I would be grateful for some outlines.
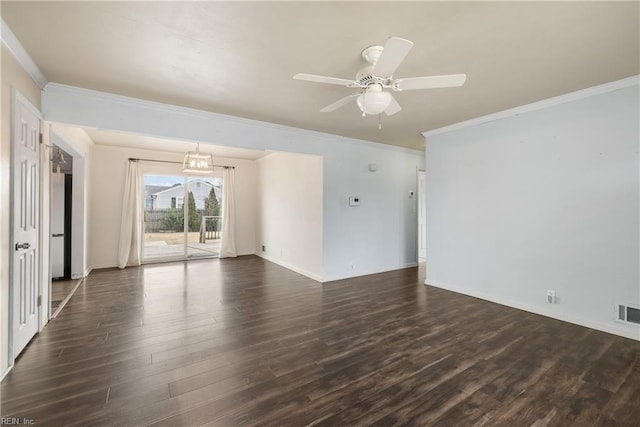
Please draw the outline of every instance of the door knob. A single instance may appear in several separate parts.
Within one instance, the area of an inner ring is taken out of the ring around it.
[[[16,243],[15,248],[16,252],[17,251],[21,249],[28,249],[30,248],[30,244],[28,243]]]

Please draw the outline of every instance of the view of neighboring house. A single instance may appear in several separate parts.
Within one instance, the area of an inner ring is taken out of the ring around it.
[[[145,185],[145,209],[150,210],[176,208],[181,208],[184,206],[185,190],[183,184],[176,184],[172,186]],[[209,196],[212,186],[218,201],[222,200],[222,188],[207,181],[201,179],[189,180],[188,187],[188,192],[191,192],[194,196],[197,210],[205,209],[205,201]]]

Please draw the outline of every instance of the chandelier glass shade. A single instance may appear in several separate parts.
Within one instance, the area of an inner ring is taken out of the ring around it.
[[[183,172],[190,174],[211,174],[214,169],[213,158],[212,154],[202,153],[199,150],[199,144],[197,144],[196,152],[190,151],[185,155],[183,163]]]

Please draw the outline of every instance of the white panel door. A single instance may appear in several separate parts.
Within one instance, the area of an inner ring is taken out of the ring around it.
[[[15,96],[12,137],[13,161],[12,180],[13,184],[12,205],[12,249],[13,254],[12,265],[12,302],[13,356],[16,357],[24,348],[38,330],[39,258],[39,247],[38,243],[39,227],[39,146],[41,120],[22,97]]]

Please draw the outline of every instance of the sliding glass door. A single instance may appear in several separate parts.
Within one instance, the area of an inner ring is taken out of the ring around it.
[[[145,195],[143,224],[144,228],[143,262],[153,262],[219,256],[221,223],[222,177],[197,177],[174,175],[144,174]]]

